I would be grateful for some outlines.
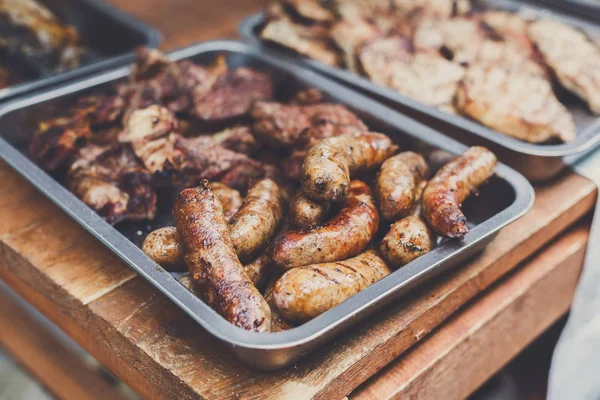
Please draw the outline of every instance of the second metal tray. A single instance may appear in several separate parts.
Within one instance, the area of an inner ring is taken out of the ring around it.
[[[481,195],[465,201],[464,208],[471,231],[461,240],[445,240],[429,253],[408,264],[334,308],[306,323],[288,331],[275,333],[254,333],[235,327],[177,282],[176,277],[158,266],[140,250],[139,245],[147,233],[158,227],[172,224],[171,205],[168,200],[160,199],[157,217],[153,222],[125,223],[112,227],[55,180],[27,158],[26,151],[29,140],[39,121],[54,116],[82,95],[102,90],[127,76],[130,68],[122,68],[29,98],[14,101],[0,108],[0,156],[105,245],[178,305],[209,332],[229,346],[238,357],[255,368],[264,369],[276,369],[288,365],[320,344],[353,325],[417,285],[446,270],[463,262],[486,246],[499,230],[522,215],[531,207],[534,196],[532,187],[522,175],[502,164],[498,165],[494,177],[481,190]],[[311,87],[321,90],[329,101],[345,104],[359,115],[372,130],[386,133],[405,149],[440,149],[455,154],[463,153],[466,147],[415,121],[357,93],[305,69],[257,51],[239,42],[217,41],[197,45],[171,53],[170,57],[175,60],[188,59],[200,64],[210,64],[220,55],[225,55],[230,68],[245,67],[257,69],[270,75],[275,83],[277,96],[286,97],[300,89]]]
[[[600,144],[600,120],[598,116],[592,115],[585,104],[574,96],[566,94],[561,100],[573,114],[578,132],[575,141],[563,144],[534,144],[525,142],[488,128],[478,122],[462,116],[450,114],[419,102],[400,94],[393,89],[375,84],[365,77],[354,74],[347,70],[330,66],[301,56],[281,46],[263,41],[260,37],[260,33],[266,21],[263,12],[244,19],[238,30],[242,38],[256,47],[265,50],[277,51],[280,56],[299,63],[336,80],[345,83],[410,116],[420,120],[465,143],[485,145],[500,155],[510,165],[517,169],[532,181],[542,181],[552,178],[565,167],[562,157],[579,153]],[[556,9],[552,11],[536,6],[534,2],[510,0],[474,0],[474,4],[480,9],[498,9],[524,13],[535,16],[556,18],[600,38],[600,27]]]
[[[43,77],[37,77],[0,90],[0,101],[37,90],[63,82],[85,76],[122,65],[133,60],[135,47],[142,46],[157,47],[162,37],[159,32],[134,18],[99,0],[39,0],[57,16],[60,21],[75,27],[85,43],[99,58],[72,70]]]

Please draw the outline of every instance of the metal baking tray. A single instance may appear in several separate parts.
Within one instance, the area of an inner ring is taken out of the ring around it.
[[[596,0],[535,0],[540,3],[552,7],[561,8],[567,12],[574,13],[589,20],[600,21],[600,1]]]
[[[230,347],[239,358],[255,368],[266,370],[284,367],[316,347],[398,297],[409,289],[462,262],[484,248],[501,228],[523,215],[532,205],[534,194],[532,187],[522,175],[503,164],[498,165],[495,175],[477,197],[470,198],[463,206],[472,230],[461,241],[445,240],[429,253],[405,266],[329,311],[306,323],[289,331],[276,333],[258,333],[246,331],[232,325],[177,282],[176,278],[182,274],[171,274],[158,266],[139,249],[140,244],[147,233],[158,227],[172,224],[170,195],[159,196],[159,210],[155,221],[139,223],[122,223],[113,228],[50,176],[28,159],[25,153],[30,135],[39,121],[52,116],[79,97],[103,89],[128,75],[130,68],[124,67],[28,98],[16,100],[0,108],[0,156],[67,213],[173,301],[208,331]],[[415,121],[357,93],[304,68],[263,53],[239,42],[217,41],[200,44],[174,52],[169,55],[174,60],[189,59],[200,64],[212,63],[222,53],[232,68],[243,66],[266,72],[273,78],[279,96],[294,93],[297,89],[313,87],[322,91],[328,100],[344,104],[355,111],[374,130],[387,133],[405,149],[441,149],[454,154],[462,153],[467,147]]]
[[[244,40],[260,49],[276,51],[281,56],[300,63],[314,70],[353,87],[400,111],[450,135],[464,143],[485,145],[501,156],[505,162],[521,172],[532,181],[542,181],[552,178],[565,167],[562,157],[580,153],[600,143],[600,118],[591,114],[584,102],[567,93],[561,94],[560,99],[574,116],[578,132],[575,140],[567,144],[536,144],[528,143],[493,130],[469,118],[444,112],[400,94],[392,89],[375,84],[365,77],[303,57],[284,47],[261,40],[259,34],[266,22],[264,12],[246,18],[239,27],[239,33]],[[478,9],[498,9],[519,12],[529,16],[543,16],[555,18],[584,30],[600,40],[600,27],[557,9],[540,8],[538,3],[525,0],[472,0]]]
[[[85,44],[93,52],[93,60],[70,71],[28,80],[0,90],[0,102],[12,97],[26,93],[30,93],[39,89],[122,65],[133,60],[135,47],[142,46],[157,47],[161,40],[161,36],[159,32],[129,15],[122,12],[100,0],[38,0],[50,9],[58,18],[62,22],[73,26],[77,29]]]

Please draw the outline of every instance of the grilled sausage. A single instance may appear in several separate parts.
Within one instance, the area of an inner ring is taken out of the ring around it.
[[[170,271],[183,271],[186,269],[183,257],[183,251],[180,244],[179,235],[175,227],[163,227],[155,230],[149,233],[142,244],[142,251],[154,261],[164,268]]]
[[[428,252],[432,249],[435,243],[435,238],[432,232],[423,219],[418,215],[411,215],[391,225],[390,230],[381,241],[380,249],[383,257],[391,267],[396,268],[405,265]]]
[[[292,225],[299,228],[308,227],[316,225],[324,221],[330,208],[330,203],[326,202],[316,202],[308,198],[300,191],[294,198],[289,207],[289,220]]]
[[[180,244],[179,236],[175,227],[163,227],[149,233],[142,245],[142,249],[150,258],[169,271],[184,271],[186,268],[183,259],[183,251]],[[242,201],[242,197],[238,191],[218,182],[210,182],[209,187],[221,203],[227,220],[229,220],[240,208]]]
[[[421,212],[420,201],[422,192],[427,184],[427,181],[422,181],[417,188],[415,198],[414,206],[410,215],[392,224],[389,231],[382,240],[380,246],[381,255],[392,268],[396,268],[404,265],[423,255],[431,250],[435,244],[435,235],[420,214]]]
[[[382,165],[376,181],[375,192],[378,199],[379,209],[383,217],[388,220],[395,221],[408,215],[413,207],[419,183],[425,178],[428,168],[424,158],[419,154],[412,152],[403,152],[386,160]]]
[[[185,261],[193,278],[195,287],[203,299],[222,316],[233,324],[244,329],[261,332],[270,331],[271,315],[269,306],[247,276],[236,254],[231,240],[221,204],[211,191],[206,180],[199,187],[182,190],[174,206],[173,213],[177,230],[184,246]]]
[[[460,209],[461,204],[471,193],[475,189],[492,176],[497,160],[494,154],[486,148],[474,146],[468,149],[465,153],[441,168],[429,182],[423,193],[422,202],[422,213],[436,233],[452,238],[462,238],[468,231],[466,218]]]
[[[226,185],[219,182],[211,182],[209,185],[211,190],[221,203],[223,208],[224,214],[228,221],[237,213],[241,206],[243,200],[241,194],[235,189],[231,188]]]
[[[312,265],[294,269],[286,272],[276,283],[274,288],[273,297],[278,310],[284,317],[296,322],[304,322],[315,317],[339,304],[387,275],[391,272],[383,260],[371,249],[355,257],[344,261]]]
[[[364,183],[360,181],[351,181],[348,195],[339,213],[321,226],[304,229],[287,231],[275,241],[271,250],[271,258],[275,265],[287,269],[318,263],[343,260],[361,253],[367,246],[379,227],[379,217],[370,188]]]
[[[271,279],[266,288],[264,293],[264,297],[271,309],[271,313],[272,317],[271,322],[271,332],[276,332],[285,331],[293,328],[294,326],[291,322],[285,319],[279,312],[274,302],[273,295],[274,286],[277,280],[278,279]]]
[[[275,233],[283,218],[283,203],[281,191],[278,185],[270,179],[265,179],[258,182],[255,186],[250,189],[239,210],[229,222],[229,230],[230,236],[237,254],[241,260],[247,260],[257,253],[258,251],[266,246]]]
[[[352,133],[324,139],[309,149],[303,163],[301,178],[303,190],[306,196],[315,201],[334,201],[343,199],[346,195],[350,184],[351,175],[356,172],[377,167],[395,152],[397,148],[387,136],[379,133],[363,132],[365,133]]]

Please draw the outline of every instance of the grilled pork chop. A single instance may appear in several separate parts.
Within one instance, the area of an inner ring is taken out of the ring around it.
[[[329,65],[339,65],[338,55],[328,43],[328,30],[318,26],[306,26],[295,24],[288,20],[284,19],[270,21],[264,28],[261,33],[261,38],[278,44],[295,51],[300,54]]]
[[[600,48],[595,44],[583,33],[557,21],[551,20],[539,20],[531,24],[529,28],[529,35],[543,56],[544,60],[563,86],[574,93],[588,103],[590,109],[596,114],[600,114]]]
[[[497,66],[489,66],[485,67],[474,65],[469,68],[464,79],[460,84],[457,95],[457,108],[465,114],[491,128],[522,140],[534,143],[542,143],[556,139],[566,142],[573,140],[577,131],[572,116],[558,100],[554,94],[550,83],[543,77],[515,69],[511,70]]]

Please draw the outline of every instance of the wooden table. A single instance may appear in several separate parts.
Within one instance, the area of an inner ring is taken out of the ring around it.
[[[504,230],[482,254],[465,265],[445,275],[323,347],[286,370],[262,374],[245,368],[206,332],[4,164],[0,164],[0,278],[145,398],[261,398],[338,398],[437,397],[461,398],[472,392],[568,310],[587,244],[589,219],[584,217],[592,210],[598,190],[589,180],[568,172],[548,184],[536,187],[537,200],[530,213]],[[211,38],[233,36],[240,19],[264,5],[264,1],[197,2],[192,0],[162,1],[111,1],[158,28],[165,34],[164,48],[168,49]],[[0,295],[0,343],[58,395],[67,398],[86,392],[87,397],[107,397],[102,386],[96,395],[80,376],[71,387],[61,383],[75,367],[51,367],[61,358],[44,351],[37,335],[20,333],[38,330],[30,323],[11,323],[26,318],[17,305]],[[58,379],[47,379],[52,371]]]

